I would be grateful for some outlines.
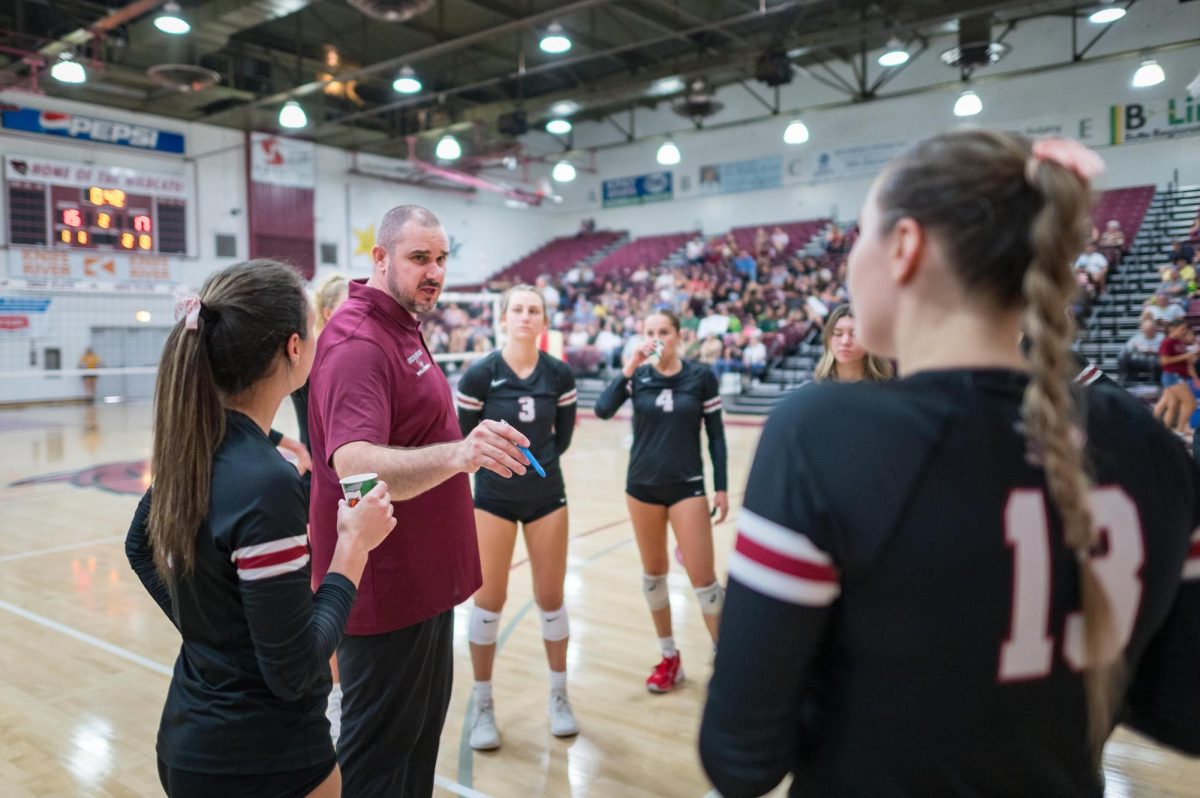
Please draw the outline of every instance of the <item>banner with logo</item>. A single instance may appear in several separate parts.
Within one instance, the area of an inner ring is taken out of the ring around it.
[[[606,208],[654,203],[673,199],[673,189],[672,172],[662,171],[642,175],[606,180],[602,183],[603,193],[602,206]]]
[[[701,194],[727,194],[781,187],[783,180],[783,156],[769,156],[760,158],[705,166],[700,167],[699,190]]]
[[[185,139],[183,134],[141,125],[58,111],[47,111],[34,108],[19,107],[0,111],[0,126],[8,130],[65,138],[80,141],[105,144],[149,151],[178,154],[185,153]]]
[[[1136,103],[1110,106],[1110,144],[1115,145],[1153,141],[1164,141],[1186,136],[1200,135],[1200,98],[1184,95]]]
[[[186,174],[174,174],[118,167],[52,160],[25,156],[6,156],[5,161],[5,177],[7,181],[22,181],[43,184],[62,185],[83,188],[99,186],[135,194],[150,194],[157,197],[168,197],[180,199],[191,199],[190,177]]]
[[[911,142],[904,140],[889,141],[845,146],[831,149],[806,151],[788,160],[786,169],[789,182],[820,182],[875,177],[887,162],[907,149]]]
[[[95,282],[147,283],[167,283],[178,282],[179,268],[175,260],[165,256],[111,252],[90,254],[85,251],[12,248],[8,250],[8,277],[56,285]]]
[[[251,134],[251,179],[255,182],[271,185],[301,188],[315,188],[314,162],[315,148],[314,143],[268,134],[255,132]]]

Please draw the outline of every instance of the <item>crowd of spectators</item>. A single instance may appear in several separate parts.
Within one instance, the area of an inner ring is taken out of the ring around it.
[[[759,228],[750,246],[741,246],[733,234],[712,237],[694,236],[677,257],[663,264],[644,263],[626,271],[597,275],[590,266],[579,265],[561,274],[540,276],[536,285],[545,299],[553,327],[564,335],[566,360],[578,374],[593,374],[617,367],[641,341],[641,320],[656,310],[668,309],[680,314],[685,351],[682,356],[710,365],[719,376],[735,372],[755,381],[764,377],[769,361],[804,342],[817,340],[828,313],[848,300],[845,284],[846,256],[855,233],[843,233],[837,225],[829,225],[817,242],[791,241],[783,228]],[[490,281],[487,289],[500,292],[511,286],[504,282]]]

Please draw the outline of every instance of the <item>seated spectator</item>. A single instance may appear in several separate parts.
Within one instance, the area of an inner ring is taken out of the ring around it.
[[[719,337],[713,336],[702,338],[697,359],[700,362],[710,366],[715,367],[723,351],[723,345]]]
[[[1164,336],[1158,329],[1153,319],[1146,317],[1142,317],[1139,332],[1133,335],[1126,343],[1119,357],[1118,366],[1118,378],[1121,385],[1127,385],[1135,375],[1142,374],[1152,377],[1154,382],[1159,382],[1159,368],[1158,355]]]
[[[1103,292],[1107,273],[1109,266],[1107,258],[1097,250],[1096,246],[1090,243],[1085,246],[1085,251],[1078,257],[1075,264],[1077,269],[1084,268],[1092,284],[1096,286],[1097,292]]]
[[[697,333],[702,340],[710,336],[723,336],[730,331],[731,319],[727,312],[727,307],[723,303],[717,305],[712,314],[701,321],[698,326]]]
[[[723,345],[723,350],[721,355],[714,367],[715,372],[719,378],[728,373],[742,373],[744,366],[742,359],[742,353],[739,347],[731,343],[727,343]]]
[[[743,362],[746,371],[751,375],[752,384],[757,384],[765,374],[767,366],[767,350],[763,340],[762,330],[755,328],[750,337],[750,342],[742,352]]]
[[[1168,259],[1172,262],[1177,262],[1181,259],[1188,264],[1193,264],[1196,260],[1196,251],[1195,247],[1190,240],[1176,239],[1172,243],[1172,248]]]
[[[1142,314],[1143,318],[1148,317],[1160,325],[1172,323],[1183,318],[1186,314],[1184,309],[1178,302],[1173,302],[1168,294],[1160,291],[1155,296],[1144,308]]]
[[[1186,235],[1189,240],[1196,241],[1200,241],[1200,214],[1197,214],[1197,216],[1190,227]]]
[[[536,286],[542,294],[547,310],[552,313],[561,303],[561,295],[559,291],[550,281],[547,275],[537,277]]]
[[[706,249],[703,237],[698,233],[694,238],[688,241],[686,245],[686,259],[689,264],[699,264],[703,262],[705,255]]]
[[[833,255],[839,255],[845,252],[845,237],[839,227],[836,223],[832,223],[825,235],[824,243],[826,252]]]
[[[1113,247],[1124,249],[1125,245],[1125,237],[1120,225],[1119,221],[1114,219],[1107,222],[1104,233],[1100,236],[1099,243],[1099,247]]]
[[[650,278],[650,273],[645,263],[639,264],[639,265],[630,276],[630,281],[635,284],[645,283]]]
[[[760,227],[756,230],[753,255],[758,256],[764,254],[768,251],[769,238],[764,228]]]
[[[1173,266],[1166,271],[1158,288],[1158,293],[1164,293],[1173,300],[1180,300],[1188,294],[1188,290],[1187,283],[1181,278],[1178,270]]]
[[[786,232],[780,227],[776,226],[772,232],[770,239],[771,246],[777,256],[782,256],[786,254],[790,238]]]
[[[1154,409],[1154,416],[1163,421],[1166,426],[1185,436],[1191,434],[1190,419],[1196,405],[1196,400],[1192,390],[1192,384],[1199,383],[1194,365],[1199,355],[1190,348],[1191,335],[1187,324],[1180,319],[1168,324],[1168,333],[1160,345],[1159,354],[1162,371],[1161,382],[1163,390],[1159,400]]]
[[[742,249],[733,261],[734,267],[738,273],[744,276],[752,282],[757,281],[757,263],[752,255],[747,250]]]

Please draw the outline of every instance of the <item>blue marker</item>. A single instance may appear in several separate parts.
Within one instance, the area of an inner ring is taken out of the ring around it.
[[[546,473],[541,465],[533,455],[529,449],[521,446],[517,446],[518,450],[527,458],[530,464],[541,478],[546,478]],[[507,421],[502,421],[506,426],[510,426]]]

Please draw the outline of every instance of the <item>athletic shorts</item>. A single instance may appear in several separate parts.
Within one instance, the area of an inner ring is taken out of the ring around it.
[[[1170,372],[1163,372],[1161,379],[1162,388],[1169,388],[1177,384],[1183,383],[1186,380],[1181,375]]]
[[[704,497],[706,494],[703,480],[687,482],[662,484],[663,485],[627,484],[626,493],[634,499],[644,503],[669,507],[685,499],[697,497]]]
[[[338,763],[335,758],[316,766],[297,771],[253,775],[207,774],[172,769],[159,757],[158,768],[161,783],[168,798],[267,798],[305,798],[327,779]]]
[[[511,522],[525,524],[534,522],[567,505],[564,485],[560,468],[552,466],[544,479],[531,472],[520,478],[513,478],[494,485],[486,476],[482,481],[477,476],[474,507]]]

